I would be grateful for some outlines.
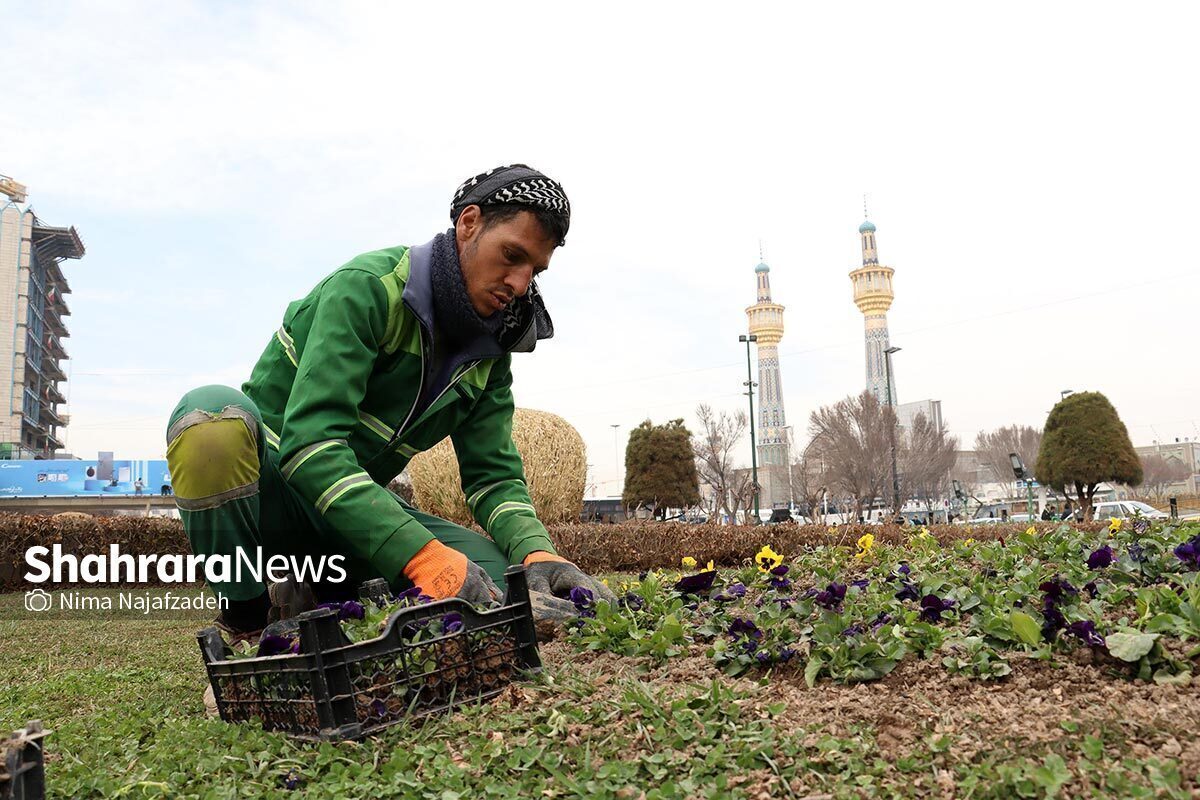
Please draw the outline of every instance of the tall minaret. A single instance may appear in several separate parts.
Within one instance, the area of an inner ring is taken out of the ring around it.
[[[893,269],[879,264],[874,224],[867,219],[859,227],[862,244],[862,266],[850,273],[854,292],[854,301],[865,318],[866,388],[882,403],[887,403],[886,350],[890,348],[886,314],[893,300]],[[896,403],[896,381],[893,373],[891,383],[892,405]]]
[[[758,410],[758,462],[760,467],[776,465],[781,466],[788,464],[788,450],[785,430],[786,422],[777,347],[784,333],[783,306],[772,301],[769,280],[770,267],[761,261],[755,268],[757,283],[757,303],[745,309],[749,320],[749,332],[757,336],[759,399]],[[783,499],[786,504],[786,494]]]

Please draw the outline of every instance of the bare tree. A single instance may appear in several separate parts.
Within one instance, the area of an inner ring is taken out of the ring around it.
[[[714,516],[721,510],[733,517],[737,510],[738,500],[735,496],[735,486],[742,491],[746,488],[740,484],[749,482],[748,477],[744,482],[736,479],[733,452],[746,432],[748,421],[746,413],[741,410],[732,415],[722,411],[716,414],[708,404],[700,404],[695,411],[699,424],[697,431],[692,437],[692,446],[700,484],[708,489],[711,500],[710,516]]]
[[[924,504],[928,515],[932,518],[934,504],[949,494],[949,475],[956,462],[958,442],[956,437],[948,436],[944,428],[937,426],[922,413],[917,413],[903,437],[900,458],[903,477],[902,496],[918,499]]]
[[[897,422],[894,412],[890,407],[881,405],[874,395],[865,391],[859,395],[846,398],[831,406],[825,406],[813,412],[810,418],[809,431],[814,441],[808,450],[812,456],[824,459],[827,480],[829,487],[852,499],[857,516],[862,516],[864,509],[869,509],[876,499],[884,496],[890,481],[890,432]]]
[[[1156,453],[1141,456],[1144,475],[1141,486],[1149,492],[1150,496],[1160,503],[1166,495],[1170,486],[1187,480],[1190,474],[1190,470],[1186,464],[1175,458],[1164,457]]]
[[[999,428],[990,432],[980,431],[976,437],[975,446],[980,462],[994,474],[995,478],[1004,488],[1007,496],[1013,496],[1016,492],[1016,479],[1011,465],[1010,454],[1014,452],[1019,454],[1030,472],[1034,470],[1041,444],[1042,431],[1029,426],[1014,425]]]
[[[821,452],[814,439],[791,466],[791,487],[793,495],[805,509],[808,517],[814,522],[829,490],[827,474]]]

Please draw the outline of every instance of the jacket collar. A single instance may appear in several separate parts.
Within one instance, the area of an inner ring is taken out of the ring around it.
[[[532,352],[539,340],[551,338],[553,334],[553,325],[536,285],[531,283],[530,290],[524,297],[518,298],[506,309],[504,323],[498,336],[482,335],[467,344],[453,360],[460,361],[498,357],[507,352]],[[433,245],[432,240],[409,249],[410,273],[401,295],[402,300],[430,335],[435,332],[431,257]]]

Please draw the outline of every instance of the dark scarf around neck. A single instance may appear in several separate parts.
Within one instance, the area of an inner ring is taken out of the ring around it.
[[[497,312],[488,317],[482,317],[476,312],[468,294],[458,258],[454,229],[437,234],[432,241],[431,260],[432,288],[435,323],[439,331],[449,339],[457,349],[485,335],[495,336],[501,329],[504,321],[502,312]]]

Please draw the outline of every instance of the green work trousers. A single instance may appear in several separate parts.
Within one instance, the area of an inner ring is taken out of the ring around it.
[[[167,432],[168,460],[176,501],[193,553],[200,555],[226,555],[234,562],[241,548],[253,562],[260,547],[264,564],[274,554],[298,558],[343,555],[347,579],[340,585],[318,584],[317,591],[322,598],[354,597],[360,582],[383,576],[397,592],[412,585],[403,575],[378,575],[366,560],[347,556],[340,535],[326,523],[312,504],[298,494],[281,475],[277,435],[265,427],[258,407],[241,391],[222,385],[207,385],[186,393],[171,414]],[[490,538],[443,519],[420,512],[396,497],[396,501],[443,543],[480,565],[503,591],[507,557]],[[260,596],[267,588],[243,570],[242,579],[209,583],[212,591],[233,600],[249,600]]]

